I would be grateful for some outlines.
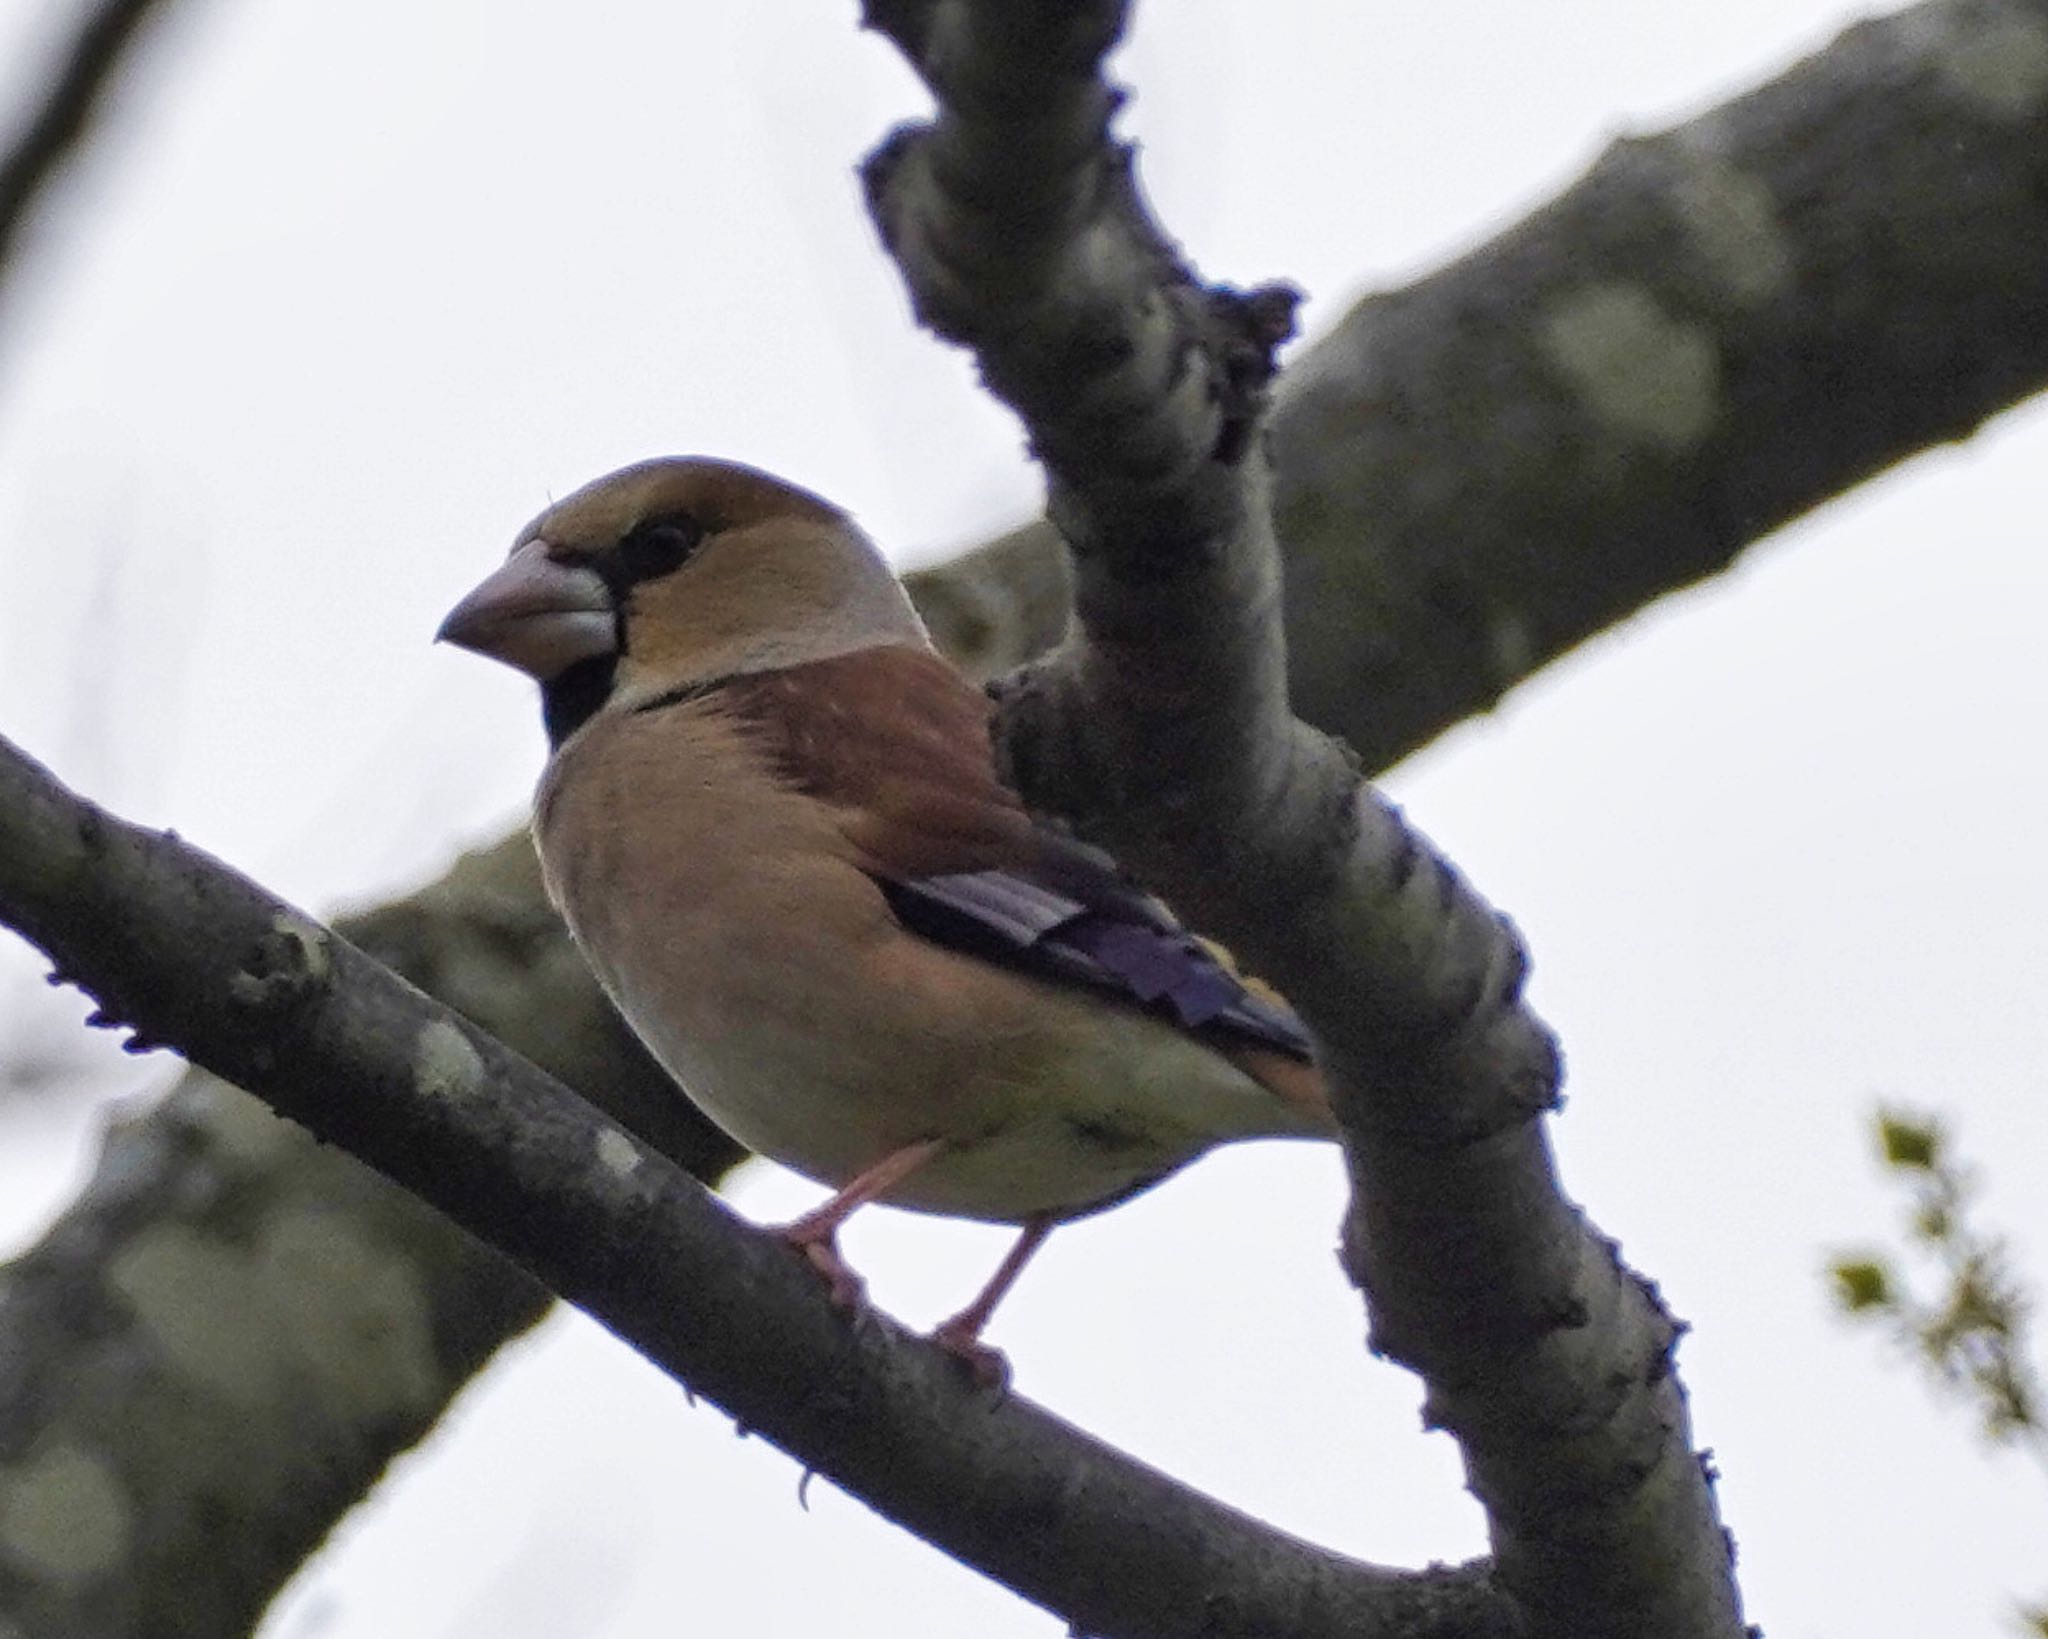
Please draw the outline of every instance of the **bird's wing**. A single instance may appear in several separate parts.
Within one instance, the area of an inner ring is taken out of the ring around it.
[[[721,704],[748,726],[782,778],[835,809],[843,832],[904,926],[923,938],[1015,969],[1094,990],[1169,1018],[1186,1029],[1308,1060],[1309,1034],[1282,999],[1239,974],[1222,949],[1192,933],[1104,853],[1032,817],[994,771],[987,699],[937,654],[894,645],[731,680],[717,690]]]
[[[1294,1013],[1272,993],[1256,990],[1216,947],[1167,917],[1136,920],[1119,906],[1099,909],[1034,880],[1028,871],[994,870],[902,880],[882,878],[884,891],[900,922],[928,939],[1031,972],[1097,988],[1165,1014],[1188,1030],[1219,1032],[1307,1060],[1313,1051],[1307,1033]]]

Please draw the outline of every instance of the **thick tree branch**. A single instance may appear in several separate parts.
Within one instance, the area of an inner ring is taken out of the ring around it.
[[[140,1039],[165,1041],[373,1165],[509,1255],[741,1421],[914,1531],[1092,1634],[1133,1636],[1310,1635],[1470,1639],[1513,1632],[1512,1613],[1479,1571],[1398,1573],[1351,1562],[1275,1532],[1115,1452],[1028,1403],[979,1390],[951,1357],[872,1314],[855,1322],[836,1310],[806,1264],[775,1237],[742,1223],[686,1175],[515,1054],[308,918],[173,837],[125,824],[75,797],[33,762],[0,740],[0,912]],[[14,1613],[31,1614],[44,1583],[123,1576],[130,1540],[121,1453],[81,1433],[62,1445],[36,1444],[6,1468],[0,1494]],[[432,1347],[413,1269],[386,1266],[380,1273],[395,1399],[402,1406]],[[332,1248],[331,1228],[309,1224],[300,1232],[313,1260]]]
[[[1049,478],[1049,514],[1073,552],[1077,625],[1055,656],[1003,685],[1008,764],[1029,797],[1076,820],[1289,992],[1315,1030],[1349,1142],[1357,1194],[1346,1232],[1347,1263],[1368,1296],[1377,1347],[1425,1377],[1433,1417],[1460,1440],[1474,1492],[1487,1509],[1501,1583],[1541,1634],[1730,1636],[1742,1630],[1729,1556],[1670,1362],[1675,1325],[1558,1190],[1540,1118],[1556,1097],[1559,1064],[1551,1038],[1520,998],[1526,960],[1512,931],[1365,785],[1344,751],[1294,719],[1287,695],[1275,541],[1258,427],[1272,348],[1287,332],[1284,296],[1201,290],[1146,216],[1108,122],[1117,100],[1098,72],[1124,21],[1121,5],[943,0],[904,45],[941,102],[934,124],[898,130],[868,165],[871,210],[928,326],[973,348],[990,387],[1020,413]]]
[[[1406,289],[1366,297],[1283,374],[1271,425],[1293,697],[1303,717],[1347,739],[1377,772],[1649,601],[1727,569],[1744,546],[1895,462],[1968,432],[2048,382],[2048,0],[1933,0],[1857,27],[1771,82],[1671,132],[1618,142],[1580,182],[1520,224]],[[991,676],[1056,642],[1065,614],[1043,591],[1062,582],[1058,539],[1039,524],[913,579],[936,627]]]

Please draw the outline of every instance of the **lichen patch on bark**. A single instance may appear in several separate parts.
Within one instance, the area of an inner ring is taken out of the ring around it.
[[[1937,48],[1933,59],[1949,89],[1980,111],[1995,118],[2018,121],[2035,115],[2048,100],[2048,23],[2010,11],[1994,17],[1975,17],[1952,30]]]
[[[1582,286],[1555,303],[1539,324],[1538,339],[1544,356],[1575,392],[1588,413],[1620,437],[1681,453],[1698,444],[1713,426],[1720,403],[1720,361],[1715,341],[1703,327],[1671,316],[1644,285],[1606,281]]]
[[[416,1042],[412,1060],[417,1085],[422,1092],[437,1098],[466,1098],[478,1092],[484,1084],[484,1069],[480,1056],[463,1031],[445,1020],[436,1020],[421,1030]]]
[[[109,1265],[109,1281],[171,1367],[201,1389],[252,1410],[274,1408],[307,1391],[344,1403],[361,1419],[421,1412],[436,1402],[439,1379],[427,1297],[409,1260],[361,1235],[345,1214],[291,1210],[264,1222],[247,1248],[173,1224],[155,1225],[137,1236]]]
[[[1761,178],[1748,174],[1716,155],[1685,152],[1689,164],[1671,191],[1673,210],[1699,263],[1731,299],[1744,306],[1760,305],[1788,294],[1793,287],[1795,267],[1790,239],[1782,229],[1770,190]]]
[[[19,1465],[0,1466],[0,1554],[28,1576],[65,1583],[74,1583],[115,1570],[126,1558],[132,1533],[132,1510],[126,1489],[111,1464],[97,1454],[68,1441],[51,1445]]]
[[[599,1132],[595,1145],[596,1158],[607,1170],[621,1177],[629,1176],[641,1165],[643,1157],[637,1145],[616,1129],[608,1127]]]

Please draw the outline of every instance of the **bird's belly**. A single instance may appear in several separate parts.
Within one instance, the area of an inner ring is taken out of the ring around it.
[[[642,1040],[709,1118],[746,1147],[837,1188],[906,1146],[940,1138],[945,1148],[884,1199],[913,1209],[1000,1221],[1090,1211],[1165,1175],[1221,1141],[1304,1131],[1265,1089],[1201,1042],[1137,1012],[930,943],[899,925],[874,881],[812,831],[812,805],[766,799],[750,813],[714,803],[715,781],[686,779],[669,764],[649,761],[635,770],[646,787],[556,782],[538,828],[552,895],[609,994]],[[611,822],[634,801],[657,804],[673,828],[653,835]],[[695,850],[672,846],[674,835],[705,839]]]
[[[1044,1043],[953,1044],[937,1037],[878,1034],[872,1020],[845,1027],[814,1009],[796,1013],[772,998],[756,998],[743,1026],[733,1027],[712,1008],[691,1009],[694,1019],[667,1009],[636,1009],[628,992],[618,998],[638,1034],[710,1119],[742,1145],[828,1186],[838,1188],[898,1149],[935,1136],[947,1140],[946,1148],[885,1198],[889,1204],[932,1213],[1014,1222],[1042,1212],[1082,1214],[1159,1180],[1209,1147],[1177,1122],[1153,1123],[1099,1105],[1123,1102],[1113,1066],[1077,1062]]]

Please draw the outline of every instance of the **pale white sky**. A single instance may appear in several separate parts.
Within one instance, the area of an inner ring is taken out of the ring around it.
[[[520,813],[542,750],[530,693],[503,671],[427,644],[437,619],[549,496],[637,456],[696,449],[763,463],[840,499],[908,560],[933,556],[1027,512],[1037,492],[1014,425],[975,393],[967,365],[915,333],[860,210],[851,165],[920,94],[850,6],[188,1],[150,76],[43,229],[35,273],[0,325],[0,725],[102,801],[190,836],[300,902],[329,911],[422,879]],[[1983,1460],[1963,1422],[1825,1306],[1824,1249],[1888,1229],[1897,1213],[1868,1165],[1862,1124],[1879,1096],[1951,1105],[2028,1266],[2048,1270],[2036,1177],[2048,1152],[2048,1018],[2039,1004],[2048,880],[2038,619],[2048,588],[2037,532],[2048,425],[2024,411],[1763,545],[1737,573],[1606,640],[1397,773],[1392,791],[1531,939],[1537,1004],[1565,1035],[1571,1103],[1556,1132],[1568,1186],[1696,1327],[1680,1357],[1741,1552],[1751,1616],[1779,1639],[2000,1634],[2009,1596],[2048,1593],[2044,1480],[2014,1459]],[[1312,325],[1473,241],[1562,185],[1613,135],[1700,109],[1825,39],[1852,15],[1835,4],[1288,0],[1150,4],[1125,60],[1150,193],[1207,273],[1302,282]],[[635,1639],[674,1632],[682,1608],[706,1631],[1057,1638],[1061,1627],[816,1483],[799,1511],[796,1467],[574,1317],[514,1350],[275,1609],[265,1639]],[[1417,1433],[1413,1382],[1362,1356],[1360,1311],[1330,1255],[1342,1197],[1333,1153],[1275,1146],[1216,1157],[1126,1209],[1059,1234],[996,1323],[1023,1392],[1238,1505],[1353,1553],[1412,1566],[1482,1547],[1449,1442]],[[1001,1232],[875,1212],[850,1237],[881,1304],[915,1322],[948,1313],[1000,1255]],[[90,1164],[91,1122],[47,1113],[0,1128],[0,1213],[24,1240]],[[64,1007],[0,951],[0,1041]],[[738,1193],[760,1217],[790,1214],[818,1192],[760,1168]],[[0,0],[0,38],[17,46],[65,10],[42,0]]]

